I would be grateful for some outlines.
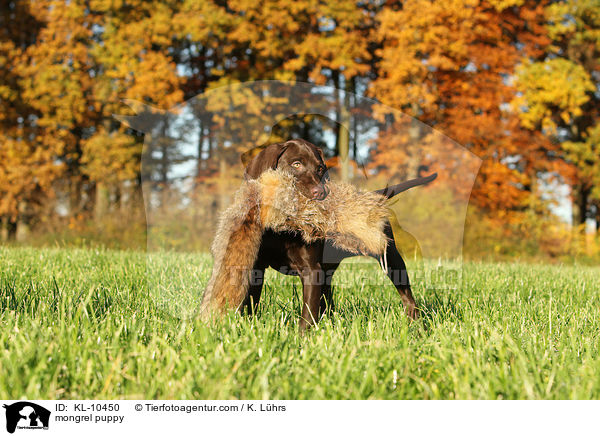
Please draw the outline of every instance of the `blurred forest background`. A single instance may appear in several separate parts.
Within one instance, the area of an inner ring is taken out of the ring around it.
[[[0,216],[1,240],[5,243],[101,245],[123,248],[144,248],[146,227],[140,166],[144,134],[115,119],[112,114],[134,115],[127,99],[145,103],[159,111],[169,109],[207,91],[235,83],[259,80],[301,81],[330,87],[334,94],[329,120],[309,114],[277,124],[270,141],[300,136],[324,148],[331,165],[344,158],[340,176],[349,180],[360,165],[392,181],[415,177],[420,169],[408,166],[404,143],[413,130],[393,125],[404,122],[385,107],[395,108],[448,136],[483,160],[470,199],[465,232],[465,254],[469,257],[538,257],[593,259],[600,258],[600,1],[450,0],[363,0],[201,0],[3,0],[0,4]],[[192,155],[164,153],[164,165],[194,160],[194,180],[213,194],[204,207],[216,211],[228,200],[222,196],[223,186],[239,180],[242,170],[240,155],[257,144],[223,142],[219,130],[236,128],[216,115],[196,118],[197,148]],[[366,108],[353,104],[358,95],[382,102]]]

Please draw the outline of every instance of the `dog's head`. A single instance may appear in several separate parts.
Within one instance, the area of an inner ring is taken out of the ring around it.
[[[281,169],[293,175],[296,180],[296,185],[301,193],[308,198],[316,200],[324,200],[330,192],[326,184],[328,180],[327,168],[324,162],[323,152],[319,148],[307,141],[300,139],[295,139],[280,143],[270,144],[250,160],[246,168],[245,175],[250,178],[255,179],[268,169]]]

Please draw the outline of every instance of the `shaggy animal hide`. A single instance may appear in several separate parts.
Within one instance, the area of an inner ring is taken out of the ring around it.
[[[349,184],[329,182],[330,193],[323,201],[309,200],[296,189],[293,176],[279,170],[268,170],[255,180],[245,180],[235,195],[232,205],[220,215],[216,233],[211,249],[214,259],[213,271],[203,296],[200,311],[201,317],[207,319],[213,314],[237,308],[242,304],[249,288],[251,274],[265,229],[298,233],[308,244],[319,240],[330,240],[335,247],[357,254],[383,255],[388,241],[383,229],[389,214],[386,204],[387,198],[379,194],[361,191]]]

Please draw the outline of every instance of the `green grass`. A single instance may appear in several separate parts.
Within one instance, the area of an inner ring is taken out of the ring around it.
[[[347,265],[335,277],[341,284],[336,291],[337,314],[304,337],[297,335],[300,289],[297,279],[269,272],[261,312],[251,319],[232,315],[213,327],[204,325],[193,317],[202,287],[208,277],[210,260],[207,256],[171,254],[152,259],[148,275],[144,253],[65,249],[0,248],[0,397],[60,399],[88,398],[273,399],[600,399],[600,267],[547,265],[466,263],[463,284],[457,291],[430,291],[415,283],[414,292],[424,315],[420,322],[407,323],[394,288],[383,281],[374,261],[368,269]]]

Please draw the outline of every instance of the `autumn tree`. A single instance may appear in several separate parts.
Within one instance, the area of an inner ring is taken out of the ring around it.
[[[597,184],[600,179],[600,126],[597,121],[600,114],[600,99],[598,93],[600,80],[600,11],[597,1],[590,0],[558,1],[548,5],[545,11],[547,19],[547,32],[552,41],[546,48],[543,59],[525,58],[517,71],[517,85],[521,92],[514,102],[515,107],[521,111],[521,120],[524,127],[542,133],[561,145],[561,156],[576,170],[571,178],[573,205],[573,224],[583,224],[587,218],[592,216],[592,205],[595,205],[595,218],[600,230],[600,189]]]
[[[371,83],[371,94],[383,103],[399,109],[449,136],[483,159],[477,184],[471,196],[478,206],[497,218],[507,219],[511,212],[526,207],[528,197],[535,185],[537,171],[547,171],[552,165],[549,156],[552,146],[549,142],[520,128],[518,120],[508,107],[516,92],[509,80],[524,51],[534,57],[539,55],[547,43],[543,28],[544,11],[538,2],[514,1],[443,0],[434,2],[408,1],[390,4],[378,14],[379,25],[375,35],[383,46],[378,52],[378,77]],[[380,139],[377,153],[392,153],[399,140],[384,135]],[[394,132],[409,133],[400,125]],[[380,108],[381,116],[385,115],[385,108]]]
[[[139,165],[142,149],[141,131],[136,133],[117,121],[112,115],[132,113],[124,101],[143,102],[164,110],[181,102],[183,98],[182,83],[171,49],[178,26],[175,18],[180,2],[149,1],[130,1],[125,3],[96,0],[90,2],[85,14],[99,16],[92,45],[89,49],[95,70],[92,93],[94,101],[93,108],[97,118],[89,135],[82,143],[81,163],[83,172],[95,185],[96,215],[103,215],[110,203],[125,196],[139,195]]]
[[[594,214],[600,225],[598,142],[598,7],[595,1],[465,0],[357,2],[215,0],[201,1],[24,0],[4,2],[0,8],[0,64],[0,106],[0,218],[12,235],[18,222],[44,218],[40,204],[55,196],[54,213],[100,218],[140,194],[143,134],[118,121],[112,114],[132,115],[137,101],[158,115],[202,93],[203,97],[189,103],[185,126],[156,124],[171,136],[177,149],[168,150],[165,142],[152,165],[165,180],[173,166],[195,161],[195,184],[212,183],[220,196],[240,172],[240,155],[262,142],[303,136],[325,145],[334,130],[328,156],[357,158],[365,155],[367,134],[378,134],[370,143],[369,171],[399,178],[412,177],[447,158],[439,148],[440,131],[484,160],[471,198],[482,211],[502,223],[519,219],[524,211],[543,214],[540,188],[551,177],[572,183],[577,223]],[[239,84],[269,79],[328,86],[327,107],[314,111],[310,85],[303,94],[274,97]],[[270,138],[265,134],[265,125],[278,123]],[[373,97],[384,104],[374,108],[363,96]],[[348,165],[342,165],[341,177],[348,177]],[[425,124],[398,113],[398,109]]]
[[[266,2],[238,1],[227,2],[226,15],[214,13],[229,31],[222,45],[228,51],[227,62],[213,69],[224,76],[211,86],[217,86],[239,81],[266,79],[293,80],[332,85],[337,89],[347,90],[346,95],[338,94],[336,103],[332,108],[332,116],[335,120],[336,140],[335,153],[340,153],[340,141],[344,142],[344,153],[348,154],[349,138],[343,136],[348,134],[338,127],[344,116],[348,118],[353,114],[343,114],[343,108],[351,106],[351,93],[362,92],[359,81],[367,77],[371,70],[371,42],[368,35],[375,24],[374,11],[379,7],[368,2],[359,4],[349,1],[320,3],[308,0],[292,1],[271,0]],[[309,132],[311,123],[320,121],[308,117],[302,120]]]
[[[61,172],[55,163],[53,151],[42,146],[44,139],[43,127],[39,125],[40,111],[24,95],[26,90],[23,81],[24,72],[22,66],[32,62],[28,49],[35,44],[38,35],[44,25],[33,13],[33,2],[23,1],[11,1],[0,4],[0,77],[0,215],[4,238],[15,238],[18,224],[26,230],[30,221],[40,214],[39,206],[43,203],[45,197],[52,195],[51,184]]]
[[[27,102],[35,112],[34,123],[39,132],[31,141],[37,155],[53,161],[54,170],[60,171],[61,179],[54,184],[55,190],[69,193],[68,210],[71,215],[89,215],[95,208],[103,210],[109,190],[118,195],[124,181],[138,181],[141,146],[141,136],[136,137],[113,118],[113,114],[129,110],[121,101],[128,98],[151,102],[166,108],[181,100],[178,75],[168,53],[171,32],[170,23],[172,16],[168,5],[163,2],[141,2],[124,4],[102,1],[78,1],[48,0],[30,3],[30,14],[36,21],[43,24],[35,39],[24,51],[24,62],[15,62],[19,75],[20,99]],[[43,180],[43,167],[38,165],[36,179]]]

